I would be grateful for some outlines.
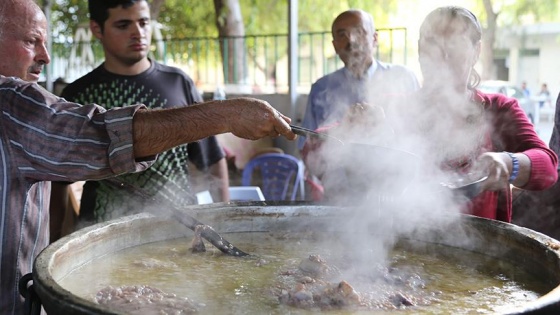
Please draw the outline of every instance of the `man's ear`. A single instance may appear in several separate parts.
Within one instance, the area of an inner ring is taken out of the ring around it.
[[[92,33],[97,39],[101,39],[103,35],[102,29],[98,23],[92,20],[90,20],[90,29]]]

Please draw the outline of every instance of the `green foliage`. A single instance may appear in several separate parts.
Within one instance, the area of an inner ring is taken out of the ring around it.
[[[218,33],[215,23],[215,14],[213,2],[208,0],[166,0],[162,6],[159,15],[159,22],[165,26],[164,34],[169,38],[208,37],[217,37]],[[397,0],[380,0],[376,1],[366,0],[300,0],[298,14],[299,22],[298,28],[300,32],[320,32],[330,30],[332,20],[341,12],[350,8],[360,8],[372,14],[378,26],[385,26],[388,20],[388,12],[395,12]],[[239,0],[244,21],[246,34],[250,35],[273,34],[286,34],[288,30],[288,0]],[[89,22],[86,0],[54,0],[52,8],[53,20],[53,33],[54,37],[61,40],[72,36],[75,32],[78,25],[83,25]]]
[[[501,25],[507,25],[542,22],[549,22],[557,20],[558,4],[558,0],[520,0],[513,2],[505,2],[501,8]]]
[[[337,15],[343,11],[352,8],[357,8],[365,10],[373,15],[377,25],[386,25],[388,18],[387,12],[395,12],[397,0],[381,0],[377,1],[365,0],[299,0],[298,9],[298,28],[299,32],[321,32],[330,30],[332,22]],[[248,34],[276,34],[280,33],[284,34],[288,32],[288,0],[253,0],[245,1],[241,0],[242,12],[244,17],[246,32]]]
[[[514,1],[506,0],[492,0],[493,11],[498,13],[498,25],[502,27],[507,27],[509,26],[543,22],[553,22],[558,20],[557,16],[560,6],[560,0],[518,0]],[[483,24],[485,24],[487,14],[484,12],[484,8],[482,5],[482,0],[476,0],[476,6],[477,12],[475,12]]]
[[[79,25],[83,25],[89,23],[88,6],[88,0],[54,0],[52,6],[52,29],[53,37],[58,41],[66,41],[67,38],[71,38]]]
[[[360,8],[372,14],[378,27],[398,26],[400,25],[389,25],[392,16],[398,16],[398,0],[299,0],[298,9],[298,26],[299,32],[320,32],[330,30],[332,20],[341,12],[350,8]],[[213,1],[207,0],[166,0],[159,15],[159,22],[164,25],[164,35],[168,38],[217,37],[218,33],[215,23],[215,15]],[[288,30],[288,0],[239,0],[245,26],[245,33],[249,35],[276,34],[286,34]],[[556,20],[559,7],[559,0],[493,0],[494,10],[500,12],[498,24],[504,26],[533,22],[547,22]],[[53,34],[56,39],[62,39],[70,37],[74,34],[77,26],[88,23],[87,0],[52,0],[53,28]],[[471,8],[484,24],[486,15],[480,0],[471,0],[473,4]]]
[[[215,15],[213,2],[208,0],[166,0],[160,11],[159,18],[159,22],[163,24],[165,28],[164,35],[169,38],[207,37],[216,37],[218,33],[215,23]]]

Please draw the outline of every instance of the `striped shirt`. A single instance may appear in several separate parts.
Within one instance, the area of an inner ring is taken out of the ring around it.
[[[107,110],[95,104],[84,106],[66,101],[50,93],[35,83],[0,76],[0,172],[2,180],[0,189],[0,314],[21,314],[23,305],[17,286],[22,275],[31,272],[34,259],[49,243],[49,221],[50,181],[78,181],[88,179],[101,179],[123,173],[146,170],[154,161],[135,162],[133,151],[132,122],[133,115],[144,105],[129,106],[121,109]]]

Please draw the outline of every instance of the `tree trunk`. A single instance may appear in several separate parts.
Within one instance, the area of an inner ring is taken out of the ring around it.
[[[494,12],[491,0],[483,0],[483,2],[487,17],[487,28],[483,30],[482,43],[481,60],[482,64],[482,68],[481,79],[486,80],[494,79],[496,75],[494,69],[494,50],[493,50],[496,34],[498,13]]]
[[[151,19],[155,21],[157,21],[158,20],[161,7],[165,1],[166,0],[150,0],[150,9]]]
[[[155,55],[153,56],[156,60],[161,61],[165,60],[164,52],[165,50],[165,45],[163,41],[163,37],[161,31],[161,24],[156,21],[158,21],[161,8],[165,1],[166,0],[150,0],[150,13],[152,24],[152,43],[155,43],[156,47]]]
[[[245,34],[244,26],[242,18],[240,5],[238,0],[214,0],[216,16],[216,23],[219,34],[220,52],[222,57],[223,65],[224,83],[239,83],[244,82],[246,65],[245,46],[244,38]]]

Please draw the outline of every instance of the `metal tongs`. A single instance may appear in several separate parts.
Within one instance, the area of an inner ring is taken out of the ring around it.
[[[294,133],[301,136],[317,138],[323,140],[333,140],[338,142],[343,145],[345,145],[343,141],[333,136],[324,133],[320,133],[303,127],[293,125],[289,125]]]
[[[123,189],[146,200],[149,200],[158,203],[162,212],[166,212],[171,215],[171,217],[195,232],[195,236],[200,232],[200,237],[204,238],[222,252],[229,255],[238,257],[249,256],[249,254],[243,251],[232,244],[215,231],[212,227],[199,221],[184,211],[178,209],[169,201],[163,198],[155,197],[151,196],[141,188],[125,182],[117,178],[109,178],[105,182],[118,189]]]

